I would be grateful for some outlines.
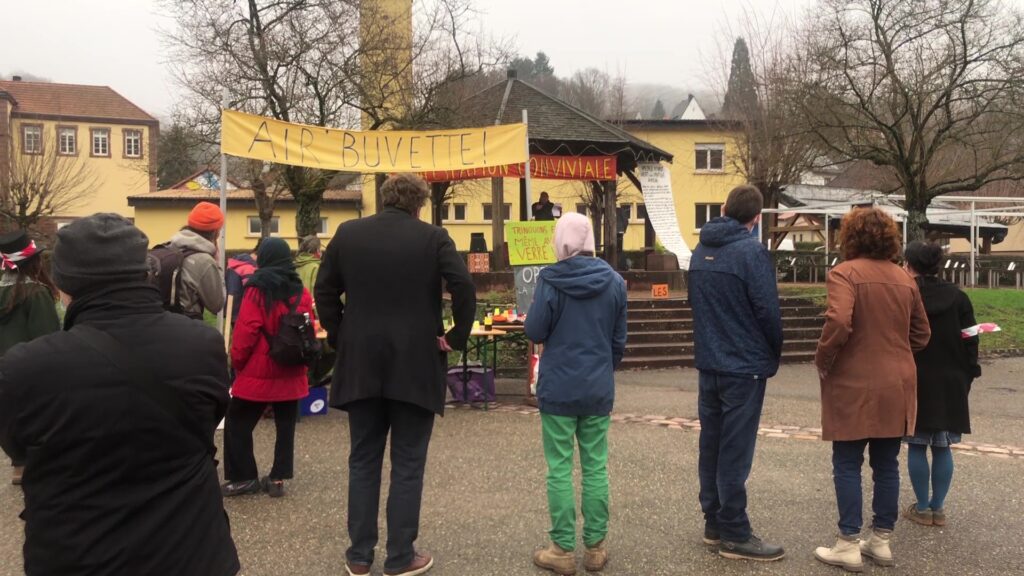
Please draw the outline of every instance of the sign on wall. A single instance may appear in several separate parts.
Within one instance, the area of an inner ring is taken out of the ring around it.
[[[527,159],[527,128],[523,123],[451,130],[421,131],[355,131],[291,123],[226,109],[222,113],[222,151],[229,155],[291,165],[366,173],[382,173],[464,170],[524,163]]]
[[[530,155],[530,177],[541,179],[586,180],[608,181],[617,179],[617,156],[570,156]],[[515,164],[485,168],[451,170],[445,171],[427,171],[421,174],[427,181],[438,182],[501,177],[518,178],[522,177],[524,164]]]
[[[676,255],[681,269],[688,270],[691,256],[691,252],[681,234],[673,197],[669,169],[660,163],[652,162],[638,163],[636,175],[641,185],[647,213],[647,218],[654,229],[658,239],[666,249]]]
[[[554,246],[554,231],[555,221],[532,221],[528,222],[509,222],[505,224],[505,236],[508,246],[509,263],[514,266],[549,264],[557,261]]]

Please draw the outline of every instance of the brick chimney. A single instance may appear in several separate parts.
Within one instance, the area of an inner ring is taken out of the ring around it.
[[[12,81],[18,82],[22,81],[22,76],[18,75],[14,75],[13,77],[12,75]]]

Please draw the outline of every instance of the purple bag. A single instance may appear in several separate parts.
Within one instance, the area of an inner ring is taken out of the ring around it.
[[[464,374],[463,367],[460,365],[449,368],[447,372],[447,385],[452,398],[457,402],[464,402],[475,403],[496,401],[494,371],[479,365],[470,365]]]

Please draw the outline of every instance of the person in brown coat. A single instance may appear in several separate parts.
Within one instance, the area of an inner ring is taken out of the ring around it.
[[[844,262],[834,268],[827,277],[828,308],[815,359],[821,380],[822,416],[822,439],[833,443],[833,472],[839,512],[839,538],[834,548],[820,547],[814,553],[818,560],[853,571],[862,571],[862,553],[881,565],[893,565],[889,540],[898,516],[899,474],[898,456],[902,436],[915,431],[917,374],[913,353],[927,346],[931,330],[918,288],[911,275],[893,262],[900,255],[900,234],[892,218],[876,207],[851,210],[843,219],[839,237]],[[874,480],[872,535],[861,543],[862,513],[861,470],[867,446]]]

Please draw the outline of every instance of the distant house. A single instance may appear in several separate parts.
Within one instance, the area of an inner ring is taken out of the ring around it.
[[[73,218],[99,212],[112,212],[133,218],[134,212],[128,201],[128,196],[155,190],[159,124],[158,120],[107,86],[79,85],[22,81],[16,75],[12,81],[0,81],[0,180],[10,181],[14,155],[40,155],[57,154],[58,160],[84,163],[96,184],[94,192],[80,204],[55,216],[52,223],[58,225]]]
[[[681,114],[674,118],[676,120],[707,120],[706,115],[693,94],[689,94]]]
[[[202,169],[165,190],[132,195],[127,202],[134,208],[136,225],[147,234],[154,245],[167,240],[186,223],[189,211],[200,201],[219,203],[220,176],[212,170]],[[250,249],[261,235],[261,225],[252,190],[229,178],[227,184],[226,250],[235,252]],[[338,175],[324,194],[322,203],[318,236],[330,238],[340,223],[363,216],[361,178],[353,175]],[[295,227],[297,204],[289,193],[283,191],[275,202],[270,235],[290,240],[293,249],[298,249],[298,237]]]

